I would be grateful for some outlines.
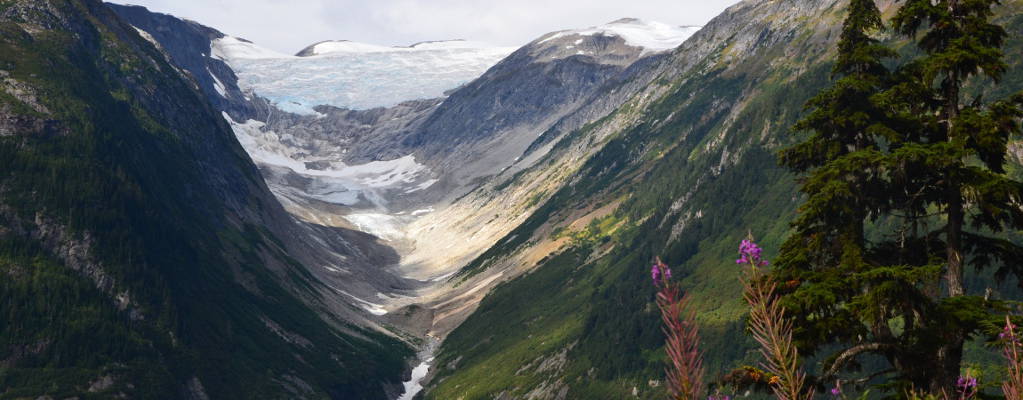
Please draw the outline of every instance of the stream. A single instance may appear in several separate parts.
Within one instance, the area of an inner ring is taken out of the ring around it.
[[[423,388],[421,382],[427,375],[432,362],[434,361],[434,354],[439,344],[439,339],[432,337],[428,337],[427,342],[423,349],[418,354],[418,358],[421,362],[413,370],[409,381],[403,382],[404,392],[397,400],[412,400]]]

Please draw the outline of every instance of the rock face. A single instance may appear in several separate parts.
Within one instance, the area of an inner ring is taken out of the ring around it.
[[[570,137],[589,125],[609,115],[651,84],[672,49],[697,30],[626,19],[597,27],[550,33],[515,51],[477,78],[434,99],[410,100],[389,108],[347,109],[329,105],[313,106],[314,114],[290,112],[261,97],[259,86],[237,88],[238,81],[225,76],[213,81],[206,94],[233,103],[222,109],[240,141],[257,164],[274,195],[320,239],[328,237],[322,230],[337,227],[365,231],[381,239],[381,247],[371,247],[372,237],[361,240],[350,232],[341,243],[360,244],[363,251],[352,251],[346,263],[335,260],[310,269],[313,275],[347,298],[348,303],[369,313],[363,321],[346,313],[346,318],[372,326],[377,321],[400,327],[409,334],[443,337],[463,320],[492,286],[523,271],[480,275],[471,284],[457,285],[446,279],[517,226],[570,178],[572,171],[604,144],[602,139],[585,143]],[[302,62],[296,58],[323,58],[319,62],[354,53],[412,51],[378,48],[350,42],[324,42],[311,46],[295,57],[271,53],[246,42],[220,34],[192,35],[196,42],[209,41],[214,50],[194,64],[180,66],[194,75],[223,59],[230,65],[258,58]],[[152,26],[143,13],[121,13],[137,26]],[[417,44],[416,49],[453,47],[451,42]],[[378,267],[378,273],[351,265],[362,261]],[[564,142],[572,147],[552,152]],[[219,79],[227,96],[215,87]]]
[[[546,35],[523,47],[499,63],[478,79],[451,94],[422,124],[401,140],[401,146],[412,150],[443,177],[442,182],[433,193],[442,192],[458,197],[478,184],[478,179],[499,173],[527,156],[527,150],[537,142],[554,142],[563,133],[578,128],[580,124],[596,120],[631,94],[626,92],[612,92],[620,83],[634,77],[633,72],[659,60],[663,55],[635,46],[620,36],[612,36],[612,31],[588,34],[584,31],[567,31]],[[586,107],[599,99],[605,99],[611,106],[603,109]],[[561,122],[561,132],[548,132],[549,128]],[[575,123],[563,121],[572,116]]]
[[[789,129],[802,114],[805,101],[827,85],[845,4],[841,1],[795,0],[743,1],[716,18],[661,61],[635,74],[641,87],[605,117],[565,136],[546,156],[512,176],[500,176],[466,196],[433,223],[477,225],[493,216],[474,214],[467,209],[501,203],[503,212],[517,212],[516,204],[541,203],[529,215],[459,272],[459,285],[471,288],[502,280],[446,338],[426,388],[425,399],[470,398],[664,398],[664,387],[654,379],[663,376],[663,363],[652,355],[662,352],[663,341],[648,273],[649,261],[658,255],[670,265],[698,309],[703,351],[711,378],[739,366],[756,364],[755,344],[746,336],[734,248],[750,229],[768,250],[777,249],[800,202],[793,177],[776,165],[775,152],[796,137]],[[997,10],[1011,35],[1023,35],[1019,0]],[[990,85],[976,90],[986,93],[1010,93],[1021,88],[1018,79],[1014,85]],[[1011,60],[1011,76],[1023,76],[1023,60]],[[1019,54],[1023,42],[1007,43],[1006,54]],[[543,370],[534,366],[558,359],[559,369]],[[457,312],[456,307],[438,303],[436,313]],[[527,193],[532,202],[512,201],[517,193]]]
[[[323,266],[349,269],[349,277],[365,273],[357,269],[395,257],[364,234],[296,222],[276,200],[209,94],[218,92],[215,81],[229,81],[230,71],[203,57],[186,57],[188,48],[217,34],[192,24],[158,16],[146,29],[126,23],[106,5],[94,0],[17,0],[0,3],[0,242],[0,312],[9,317],[0,322],[0,364],[5,365],[4,394],[22,397],[67,396],[92,390],[100,397],[163,398],[175,392],[182,398],[280,397],[285,398],[385,398],[387,388],[399,385],[409,348],[377,324],[342,291],[359,294],[355,287],[332,287]],[[401,286],[401,282],[366,279],[362,285]],[[206,73],[188,72],[178,62]]]
[[[243,134],[254,137],[253,147],[243,143],[263,169],[271,187],[296,215],[322,214],[329,206],[322,203],[324,192],[350,191],[360,199],[335,205],[389,212],[412,211],[455,199],[480,183],[484,178],[510,168],[531,151],[556,141],[562,134],[603,116],[630,94],[609,89],[633,77],[633,72],[664,57],[664,53],[697,30],[690,27],[674,27],[628,19],[593,28],[551,33],[514,52],[477,79],[452,89],[442,98],[404,101],[396,106],[370,109],[342,108],[328,103],[313,107],[314,114],[287,111],[292,108],[278,100],[267,100],[258,82],[239,89],[236,74],[204,73],[219,70],[226,63],[252,71],[252,63],[268,63],[271,73],[274,63],[291,63],[287,70],[308,69],[306,80],[323,81],[321,92],[346,92],[348,85],[326,91],[331,84],[328,74],[315,78],[320,64],[333,66],[322,74],[352,64],[382,60],[362,60],[367,57],[411,57],[424,52],[437,60],[429,68],[439,70],[463,68],[444,61],[478,58],[483,62],[510,51],[465,41],[424,42],[408,47],[391,48],[344,41],[321,42],[308,47],[295,57],[278,54],[208,28],[195,27],[193,23],[155,14],[151,17],[137,7],[111,7],[139,29],[152,29],[157,42],[172,41],[164,46],[181,68],[195,75],[216,77],[199,81],[206,94],[226,112],[238,128],[254,121],[260,123],[258,129],[241,129]],[[333,174],[339,161],[348,166],[399,159],[411,155],[425,168],[399,186],[367,189],[355,182],[323,182],[320,176]],[[282,171],[279,155],[306,164],[310,171]],[[283,98],[301,98],[301,89],[283,88],[284,92],[296,91]],[[177,36],[160,34],[173,24]],[[256,155],[258,147],[269,152],[269,158]],[[275,89],[264,88],[275,97],[282,97]],[[194,52],[209,45],[212,52]],[[436,78],[424,75],[418,80],[429,81]],[[413,87],[403,91],[415,94],[419,89]],[[357,91],[344,96],[362,96]],[[546,132],[556,124],[555,133]]]
[[[642,267],[656,255],[668,261],[698,304],[708,367],[712,374],[757,362],[741,321],[744,310],[738,298],[737,271],[728,259],[748,230],[776,250],[800,201],[793,178],[776,166],[776,151],[796,137],[789,129],[802,114],[805,101],[828,83],[833,51],[844,9],[844,1],[749,1],[740,3],[709,23],[655,70],[658,78],[633,99],[650,98],[654,101],[636,108],[629,102],[591,130],[610,131],[611,141],[570,178],[567,186],[552,195],[546,205],[469,266],[478,277],[525,269],[529,274],[504,284],[489,295],[471,317],[449,336],[438,358],[438,365],[458,360],[458,368],[440,369],[429,386],[427,398],[490,397],[498,393],[515,393],[510,398],[526,398],[530,390],[559,379],[574,383],[569,399],[598,391],[611,398],[660,398],[664,390],[641,379],[661,376],[660,365],[641,359],[662,344],[651,302],[649,280]],[[574,344],[567,371],[564,375],[526,374],[501,369],[487,360],[550,356]],[[1016,38],[1023,33],[1020,1],[998,8],[998,19]],[[989,99],[1022,89],[1017,83],[975,87]],[[1023,60],[1011,60],[1010,76],[1023,76]],[[1006,54],[1020,54],[1022,42],[1007,43]],[[488,375],[500,383],[488,384],[465,378]]]
[[[119,17],[140,31],[141,36],[158,44],[160,50],[166,53],[172,63],[182,70],[187,72],[198,85],[204,95],[216,109],[226,111],[234,115],[250,114],[254,112],[253,105],[246,102],[244,95],[237,85],[238,79],[233,70],[222,60],[214,58],[211,53],[210,42],[225,37],[223,33],[192,21],[184,20],[165,14],[153,13],[141,6],[123,5],[107,3],[106,5],[116,12]]]

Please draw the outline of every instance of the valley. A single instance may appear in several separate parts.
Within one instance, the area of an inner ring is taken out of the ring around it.
[[[655,256],[670,264],[698,312],[709,382],[723,380],[733,369],[758,364],[757,344],[745,333],[746,308],[734,256],[735,243],[753,234],[773,261],[804,197],[795,176],[777,164],[777,151],[802,138],[791,130],[812,97],[830,83],[846,0],[744,0],[698,28],[630,18],[547,33],[517,48],[443,37],[397,47],[343,40],[317,41],[292,56],[177,16],[93,0],[0,0],[0,173],[0,231],[0,275],[13,278],[0,286],[1,310],[18,322],[0,326],[0,399],[47,395],[64,398],[87,390],[101,397],[209,399],[226,398],[476,399],[529,400],[664,398],[664,339],[647,270]],[[1008,63],[1000,84],[977,80],[965,89],[972,97],[1002,97],[1023,87],[1023,0],[1010,0],[996,8],[996,20],[1006,28]],[[997,298],[1017,299],[1014,284],[977,279],[968,290]],[[988,369],[993,352],[980,341],[967,343],[965,366]],[[1012,140],[1009,175],[1021,176],[1020,143]],[[914,54],[903,39],[884,37],[903,56]],[[877,6],[889,17],[898,3],[882,0]],[[40,315],[58,315],[63,324],[53,329]],[[56,304],[81,304],[69,312]]]
[[[598,27],[547,34],[520,49],[490,48],[471,42],[431,42],[406,48],[387,48],[349,42],[324,42],[302,52],[317,60],[279,55],[228,36],[213,42],[212,57],[227,62],[238,74],[237,88],[251,101],[263,102],[270,110],[240,124],[225,112],[240,142],[263,172],[271,190],[293,215],[310,223],[369,233],[398,254],[398,263],[367,266],[395,279],[369,279],[390,282],[385,286],[373,286],[374,293],[349,287],[343,270],[329,266],[316,273],[327,282],[337,281],[332,288],[381,321],[382,325],[428,341],[441,340],[464,320],[495,285],[529,271],[521,266],[460,280],[455,274],[517,226],[560,187],[592,149],[577,149],[571,153],[547,157],[560,138],[550,131],[556,124],[563,133],[602,117],[617,104],[594,110],[584,106],[593,96],[604,96],[633,65],[654,62],[698,30],[625,19]],[[551,109],[536,108],[530,96],[546,93],[526,93],[508,83],[535,81],[530,74],[541,65],[544,70],[563,69],[557,96],[566,96],[566,85],[573,96],[551,100]],[[422,70],[350,70],[348,65],[375,65],[418,65]],[[498,106],[480,104],[480,92],[520,96]],[[264,77],[253,70],[286,72],[295,82]],[[374,85],[382,78],[405,87],[367,89],[355,85]],[[297,81],[317,82],[311,99],[305,99],[310,89]],[[539,177],[527,180],[521,178],[527,170],[538,170]],[[536,165],[542,162],[556,162],[557,168]],[[303,110],[295,109],[300,104],[316,104]],[[345,81],[330,81],[333,76],[344,76]],[[619,103],[632,93],[619,93]],[[487,115],[479,107],[492,107]],[[335,99],[317,98],[327,93]]]
[[[394,253],[369,264],[346,268],[341,262],[313,266],[309,269],[340,301],[351,305],[370,328],[420,344],[422,363],[433,359],[436,345],[466,319],[494,286],[528,272],[533,264],[567,244],[563,239],[489,272],[466,278],[460,271],[520,224],[558,190],[599,146],[574,144],[569,150],[556,148],[570,133],[604,117],[629,99],[646,83],[638,72],[652,67],[699,29],[626,19],[600,26],[550,33],[516,50],[463,41],[435,42],[392,48],[342,41],[316,43],[294,57],[276,53],[242,39],[215,33],[202,63],[189,72],[210,77],[203,90],[218,103],[242,146],[260,169],[272,193],[296,219],[312,225],[363,232]],[[154,16],[134,7],[114,8],[143,32],[154,29]],[[234,74],[216,74],[209,64],[228,66]],[[427,376],[421,366],[412,372],[418,380]],[[578,216],[580,225],[593,218],[584,213]],[[601,217],[614,209],[606,207],[595,211]],[[308,240],[326,244],[315,232]]]

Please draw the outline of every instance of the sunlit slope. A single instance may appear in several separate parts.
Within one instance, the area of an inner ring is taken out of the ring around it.
[[[777,248],[800,201],[792,176],[776,166],[775,151],[796,138],[788,130],[801,114],[804,101],[829,83],[831,48],[842,20],[842,2],[785,0],[741,2],[711,22],[675,53],[671,65],[651,88],[602,122],[623,128],[594,126],[574,132],[563,148],[595,138],[595,133],[610,128],[617,133],[527,220],[464,270],[461,277],[469,282],[498,270],[527,269],[527,274],[499,286],[483,300],[478,310],[448,336],[436,361],[438,369],[427,386],[427,398],[591,398],[596,399],[663,398],[662,338],[649,275],[649,260],[659,255],[675,269],[697,304],[711,380],[735,366],[756,363],[750,340],[744,335],[735,253],[738,242],[750,229],[771,253]],[[1013,69],[999,86],[977,81],[972,90],[1002,94],[1023,89],[1021,59],[1009,57]],[[1007,54],[1020,54],[1023,22],[1017,1],[999,10],[1011,33]],[[638,101],[646,95],[655,97],[648,103]]]

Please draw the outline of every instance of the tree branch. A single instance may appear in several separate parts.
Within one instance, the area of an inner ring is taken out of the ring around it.
[[[864,353],[875,352],[884,349],[891,349],[895,347],[893,344],[872,342],[854,346],[842,352],[829,367],[824,375],[824,378],[830,378],[836,376],[839,369],[857,356]]]

